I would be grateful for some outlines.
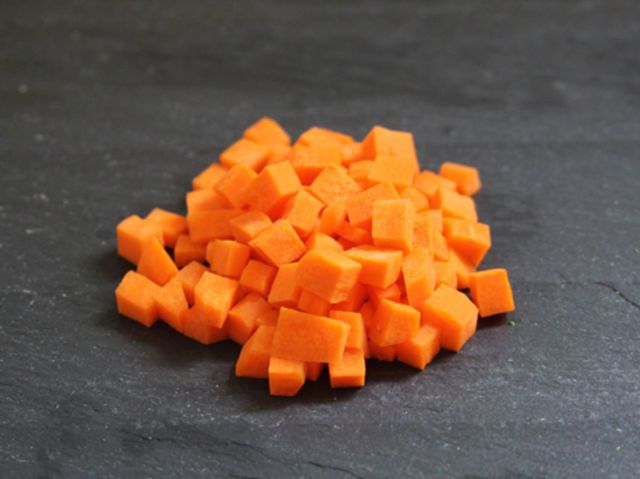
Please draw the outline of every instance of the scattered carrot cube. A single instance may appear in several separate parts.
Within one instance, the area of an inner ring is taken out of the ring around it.
[[[192,183],[193,189],[195,190],[212,189],[217,182],[224,176],[227,170],[225,167],[218,163],[214,162],[195,177],[193,178]]]
[[[216,343],[228,339],[227,327],[216,327],[211,324],[210,317],[203,308],[197,304],[184,312],[182,319],[183,331],[184,335],[201,343],[206,345]]]
[[[377,184],[390,182],[400,191],[404,190],[412,184],[415,171],[415,165],[414,160],[410,159],[384,155],[380,155],[375,158],[367,179],[370,184]]]
[[[442,212],[443,216],[464,219],[471,221],[476,222],[478,218],[476,212],[475,203],[473,199],[467,196],[462,195],[454,191],[444,188],[440,188],[436,193],[433,200],[433,205],[443,211]]]
[[[192,261],[181,269],[174,278],[179,281],[184,290],[185,296],[189,305],[193,305],[195,298],[195,288],[202,276],[208,269],[202,264],[197,261]]]
[[[421,370],[425,368],[427,364],[431,362],[440,349],[440,343],[439,330],[429,325],[425,324],[419,330],[417,334],[407,341],[396,346],[396,355],[398,360],[404,363]]]
[[[358,262],[354,261],[341,252],[326,250],[311,250],[300,260],[296,275],[298,285],[331,303],[338,303],[347,299],[350,291],[356,284],[362,267]]]
[[[228,313],[236,299],[238,291],[238,285],[237,281],[209,272],[204,272],[196,286],[194,296],[195,300],[194,303],[201,311],[212,326],[218,328],[224,326]]]
[[[240,275],[239,284],[246,290],[255,292],[265,297],[267,297],[277,271],[275,267],[266,264],[256,260],[249,260],[247,264]]]
[[[221,193],[214,189],[201,189],[186,193],[186,201],[187,215],[196,211],[201,211],[216,210],[230,208],[231,204]]]
[[[326,205],[330,205],[339,201],[345,200],[362,191],[361,186],[350,177],[342,166],[330,165],[321,171],[310,186],[309,191]]]
[[[469,286],[474,303],[478,306],[480,317],[485,317],[513,311],[515,307],[512,290],[508,277],[508,272],[504,269],[491,269],[470,274],[469,279]]]
[[[471,221],[446,218],[444,222],[444,235],[452,249],[456,250],[462,258],[466,259],[471,265],[476,266],[481,262],[491,246],[491,239],[490,228],[488,225]]]
[[[325,144],[336,144],[341,145],[350,144],[354,142],[353,138],[351,136],[335,131],[319,127],[312,127],[301,134],[297,141],[298,144],[309,146],[316,144],[324,145]]]
[[[320,212],[324,206],[322,202],[306,191],[302,190],[289,200],[282,213],[282,218],[287,219],[301,238],[306,238],[316,226],[318,222]]]
[[[230,339],[239,344],[244,344],[254,332],[258,326],[257,321],[261,315],[273,309],[262,296],[256,293],[250,293],[235,304],[229,311],[227,320],[225,324],[229,334]]]
[[[424,302],[433,292],[435,288],[436,276],[436,272],[429,250],[425,248],[415,248],[405,256],[402,262],[402,271],[408,304],[415,308],[420,308]]]
[[[333,235],[345,221],[346,215],[346,206],[344,201],[338,201],[329,205],[322,211],[318,228],[319,231],[328,235]]]
[[[160,290],[159,286],[144,276],[133,271],[129,271],[122,279],[115,292],[117,307],[119,313],[124,316],[134,320],[148,327],[152,326],[158,318],[155,299],[156,293]]]
[[[452,162],[446,162],[441,165],[439,173],[441,177],[454,181],[458,192],[464,195],[471,196],[477,193],[481,187],[481,182],[478,170],[477,168]]]
[[[336,143],[316,144],[315,143],[309,146],[304,146],[299,144],[293,147],[291,155],[291,164],[300,180],[303,185],[311,185],[322,170],[331,165],[341,166],[341,145]]]
[[[372,235],[374,244],[378,246],[398,249],[408,251],[412,248],[414,222],[415,218],[415,214],[412,203],[409,200],[403,199],[397,200],[380,200],[375,202],[373,206],[372,221]]]
[[[380,156],[387,156],[394,157],[402,161],[404,168],[411,169],[414,173],[418,173],[419,167],[412,133],[401,131],[396,131],[384,128],[380,126],[374,126],[362,142],[363,154],[363,158],[373,160]]]
[[[270,290],[268,299],[269,303],[276,307],[286,306],[291,308],[297,306],[302,290],[296,281],[296,276],[298,263],[291,263],[289,264],[283,264],[279,267]]]
[[[270,359],[271,347],[275,330],[275,326],[260,326],[243,345],[235,366],[235,374],[239,377],[246,377],[268,379],[268,375]]]
[[[290,162],[287,161],[266,166],[259,174],[249,185],[244,193],[244,202],[252,208],[268,214],[280,206],[301,189],[301,183],[295,171]]]
[[[161,286],[165,284],[178,273],[178,269],[176,265],[161,243],[157,238],[152,237],[144,244],[141,257],[137,267],[137,272],[145,276]]]
[[[410,306],[386,299],[382,299],[378,305],[373,319],[373,323],[369,335],[379,346],[387,346],[399,344],[408,340],[417,334],[420,324],[420,312],[416,309]]]
[[[271,219],[264,213],[260,211],[252,210],[230,219],[229,224],[233,235],[236,240],[242,243],[247,243],[260,233],[270,226],[272,223]]]
[[[302,289],[297,305],[297,309],[304,312],[321,316],[326,316],[329,312],[331,305],[329,302],[309,291]]]
[[[304,244],[290,223],[286,220],[278,220],[259,234],[252,240],[250,241],[249,245],[261,259],[276,266],[295,261],[303,255],[305,250]]]
[[[163,233],[164,245],[170,247],[174,247],[178,237],[187,231],[187,222],[185,217],[159,208],[155,208],[147,215],[146,219],[160,225]]]
[[[272,396],[295,396],[304,384],[306,373],[306,362],[287,359],[282,359],[277,357],[271,356],[268,369],[269,389]]]
[[[220,154],[220,163],[228,168],[232,168],[239,165],[244,165],[249,167],[255,171],[260,171],[267,161],[269,150],[265,145],[243,138],[233,144]]]
[[[315,249],[330,249],[336,251],[343,251],[342,245],[335,240],[335,239],[328,235],[318,231],[314,231],[308,238],[305,243],[305,246],[307,251]]]
[[[370,285],[385,289],[397,280],[402,266],[403,256],[402,251],[377,247],[369,245],[358,246],[345,252],[348,257],[362,265],[362,268],[359,279],[362,284]]]
[[[291,139],[288,133],[284,130],[280,124],[271,118],[267,117],[263,117],[245,130],[243,135],[246,139],[265,145],[282,145],[287,146],[291,144]]]
[[[193,261],[204,262],[206,255],[206,246],[203,244],[193,242],[189,235],[184,234],[179,236],[174,247],[174,260],[177,266],[181,267]]]
[[[243,210],[229,209],[220,209],[222,210],[198,211],[188,214],[187,218],[190,240],[195,243],[204,244],[216,239],[229,239],[233,237],[229,221],[233,218],[243,213]]]
[[[163,243],[164,237],[162,229],[160,225],[154,222],[140,218],[138,215],[131,215],[120,222],[117,227],[117,246],[118,254],[125,259],[133,264],[137,264],[142,254],[142,250],[144,245],[150,238],[155,237]]]
[[[243,164],[238,164],[230,169],[216,184],[214,188],[220,194],[235,208],[240,208],[245,203],[245,192],[257,176],[254,170],[248,166]]]
[[[363,349],[347,349],[339,361],[329,363],[329,374],[331,387],[335,388],[348,387],[362,387],[365,383],[365,359]]]
[[[178,332],[183,332],[182,318],[184,313],[189,309],[189,306],[180,280],[175,277],[164,286],[155,292],[154,297],[159,318],[164,321]]]
[[[226,277],[235,278],[239,278],[249,259],[251,250],[248,246],[233,240],[214,240],[207,245],[206,258],[213,272]]]
[[[353,196],[346,201],[346,210],[349,222],[353,226],[368,228],[371,224],[374,202],[381,200],[386,200],[399,199],[400,197],[394,187],[391,183],[381,183]]]

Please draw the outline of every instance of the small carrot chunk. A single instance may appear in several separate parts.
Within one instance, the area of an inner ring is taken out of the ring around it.
[[[160,225],[163,233],[164,245],[173,248],[178,237],[179,236],[187,231],[187,222],[185,217],[181,215],[164,210],[160,208],[154,208],[147,216],[145,219]]]
[[[361,160],[363,156],[363,148],[361,143],[355,142],[347,143],[342,145],[342,161],[343,165],[348,166],[352,164]]]
[[[206,246],[203,244],[194,243],[188,235],[185,234],[178,237],[174,248],[174,260],[177,266],[181,267],[193,261],[204,262],[206,255]]]
[[[343,356],[339,361],[329,363],[329,371],[330,383],[332,388],[356,387],[361,387],[365,385],[365,381],[366,369],[364,353],[361,349],[346,349]]]
[[[267,326],[271,326],[275,327],[277,323],[278,311],[277,309],[271,309],[257,317],[257,321],[258,327],[265,325]]]
[[[268,214],[286,202],[287,199],[291,197],[301,189],[301,183],[295,171],[290,162],[282,162],[267,166],[260,173],[249,185],[244,193],[244,202],[252,208]]]
[[[406,251],[411,250],[413,239],[413,230],[415,218],[415,214],[413,206],[409,200],[403,199],[397,200],[379,200],[374,203],[372,217],[372,235],[374,244],[378,246],[399,249]]]
[[[345,220],[346,216],[346,207],[344,201],[339,201],[331,204],[322,211],[318,228],[319,231],[328,235],[334,235]]]
[[[277,307],[282,307],[284,306],[292,308],[297,306],[302,290],[296,281],[296,274],[299,263],[292,263],[290,264],[284,264],[279,267],[273,282],[268,298],[269,303]]]
[[[345,221],[339,227],[336,232],[336,233],[340,238],[345,240],[354,245],[363,245],[372,244],[373,240],[369,231],[366,229],[354,226]],[[344,250],[344,243],[343,248]]]
[[[428,170],[424,170],[414,177],[413,187],[425,195],[431,203],[440,188],[452,190],[456,191],[456,184],[452,181],[442,177],[433,172]]]
[[[229,311],[227,320],[225,324],[228,330],[229,336],[232,340],[239,344],[244,344],[254,332],[258,326],[257,321],[259,317],[273,308],[257,293],[250,293],[235,304]]]
[[[246,290],[256,292],[264,297],[268,296],[272,284],[277,271],[277,268],[256,260],[249,260],[249,261],[243,270],[239,280],[240,286]]]
[[[472,297],[474,302],[477,306],[481,317],[491,316],[497,314],[510,312],[515,310],[515,305],[512,290],[506,269],[491,269],[470,274],[469,279],[469,285]]]
[[[457,288],[457,276],[456,272],[455,265],[451,259],[447,261],[434,261],[434,266],[436,274],[436,287],[443,284],[451,287],[452,288]]]
[[[411,185],[416,171],[414,159],[383,155],[378,155],[375,159],[367,178],[368,182],[373,185],[388,182],[392,183],[396,187],[398,191],[402,191]]]
[[[369,187],[368,177],[374,163],[372,160],[364,160],[360,161],[356,161],[350,164],[349,163],[348,172],[349,176],[360,185],[363,187]]]
[[[413,136],[410,132],[396,131],[384,128],[380,126],[374,126],[362,142],[363,152],[363,158],[373,160],[380,156],[387,156],[394,157],[401,160],[406,167],[411,169],[415,174],[419,169],[419,165],[414,143]]]
[[[379,200],[391,200],[400,198],[394,186],[390,183],[381,183],[353,196],[346,201],[346,210],[349,222],[353,226],[365,228],[370,228],[374,203]]]
[[[446,239],[440,231],[434,230],[433,233],[433,245],[434,259],[441,261],[448,261],[450,257],[450,249]]]
[[[224,326],[228,313],[236,299],[238,291],[238,285],[237,281],[209,272],[205,272],[196,286],[194,296],[195,300],[195,304],[202,312],[213,327],[220,328]]]
[[[117,309],[120,314],[128,318],[136,321],[148,327],[152,326],[158,318],[157,309],[155,299],[156,294],[161,288],[156,284],[144,276],[133,271],[129,271],[125,275],[116,289],[115,293]]]
[[[462,195],[454,191],[444,188],[440,188],[436,193],[433,200],[434,207],[441,209],[444,217],[452,217],[477,222],[478,218],[474,200],[467,196]]]
[[[161,242],[157,238],[153,237],[144,244],[140,260],[137,266],[137,272],[145,276],[161,286],[165,284],[178,273],[178,269],[171,257],[163,247]]]
[[[429,207],[429,201],[426,196],[416,189],[412,187],[408,187],[403,190],[401,194],[401,198],[409,199],[414,205],[414,210],[418,213],[427,210]]]
[[[213,272],[223,276],[237,279],[239,278],[249,259],[251,250],[248,246],[233,240],[214,240],[207,245],[206,254],[206,258]]]
[[[226,209],[231,207],[230,202],[219,192],[213,189],[201,189],[199,190],[191,191],[186,194],[186,203],[187,215],[196,211],[206,211],[211,210]]]
[[[227,173],[227,169],[218,162],[214,162],[198,174],[192,181],[193,190],[199,190],[212,189],[217,182]]]
[[[227,327],[216,327],[211,324],[210,317],[202,307],[196,304],[184,313],[182,318],[183,330],[184,335],[201,343],[207,345],[219,342],[228,339]]]
[[[458,193],[468,196],[471,196],[477,193],[481,188],[481,182],[479,173],[477,168],[452,162],[446,162],[441,165],[439,173],[441,177],[448,179],[455,182]]]
[[[194,296],[195,292],[195,288],[202,276],[208,269],[200,263],[196,261],[192,261],[181,269],[176,275],[175,278],[179,281],[183,288],[188,304],[193,305],[195,298]]]
[[[306,379],[312,381],[317,381],[319,377],[325,368],[326,364],[318,362],[306,362]]]
[[[291,143],[291,139],[289,135],[279,123],[273,119],[268,117],[262,117],[255,123],[246,129],[243,135],[246,139],[265,145],[280,145],[289,146]]]
[[[465,220],[446,218],[444,222],[444,235],[447,239],[450,247],[458,252],[462,258],[466,259],[471,265],[476,266],[482,261],[491,246],[491,235],[489,225]]]
[[[320,172],[310,186],[309,191],[326,205],[330,205],[338,201],[345,200],[362,191],[362,187],[349,176],[344,167],[333,165],[329,165]]]
[[[367,335],[362,315],[358,312],[336,311],[336,310],[331,311],[329,316],[334,319],[341,321],[350,326],[346,344],[346,348],[359,349],[366,352],[368,350]]]
[[[269,152],[268,158],[267,165],[270,165],[290,160],[292,148],[289,146],[277,144],[271,144],[267,145]]]
[[[410,306],[386,299],[382,299],[378,304],[369,333],[369,335],[379,346],[387,346],[399,344],[408,340],[417,334],[420,326],[420,312],[416,309]]]
[[[420,247],[414,249],[405,256],[402,262],[402,271],[408,304],[415,308],[420,308],[424,302],[433,292],[435,288],[436,273],[430,253],[428,249]]]
[[[305,246],[307,251],[315,249],[330,249],[336,251],[343,251],[342,245],[330,236],[324,233],[318,231],[314,231],[305,242]]]
[[[315,143],[309,146],[304,146],[299,144],[293,147],[291,154],[291,164],[300,180],[303,185],[311,185],[322,170],[331,165],[341,166],[341,145],[334,143]]]
[[[319,215],[324,206],[322,202],[306,191],[302,190],[289,200],[282,213],[281,217],[288,220],[301,238],[306,238],[317,225],[319,219]]]
[[[361,283],[374,286],[381,288],[386,288],[398,279],[402,265],[403,257],[402,251],[377,247],[369,245],[363,245],[351,249],[345,252],[348,257],[362,265],[362,268],[359,279]]]
[[[293,262],[302,256],[305,252],[305,248],[304,244],[290,223],[286,220],[278,220],[251,240],[249,245],[261,259],[275,266],[279,266],[283,264]]]
[[[234,143],[221,153],[220,158],[220,163],[228,168],[232,168],[239,165],[243,165],[248,167],[255,171],[260,171],[267,161],[269,150],[265,145],[243,138]]]
[[[189,309],[189,306],[180,280],[175,277],[164,286],[155,292],[154,297],[159,318],[165,322],[174,329],[179,332],[183,332],[183,326],[182,322],[184,313]]]
[[[396,355],[398,360],[417,369],[423,370],[433,359],[440,350],[440,343],[439,330],[434,327],[425,324],[421,327],[416,335],[409,340],[396,346]]]
[[[446,285],[441,285],[436,290],[425,302],[422,308],[422,324],[428,324],[439,330],[442,348],[457,352],[461,350],[465,343],[472,337],[476,330],[477,324],[478,309],[469,299],[466,295]]]
[[[215,185],[215,190],[225,198],[232,207],[239,208],[245,203],[245,192],[257,176],[256,172],[248,166],[243,164],[239,164],[231,168]]]
[[[309,291],[303,289],[300,295],[297,306],[299,310],[307,313],[321,316],[325,316],[329,313],[331,306],[329,302]]]
[[[462,289],[469,288],[469,278],[471,273],[475,272],[475,266],[468,261],[459,254],[456,250],[452,249],[450,252],[450,256],[449,260],[453,265],[455,271],[457,282],[457,288]]]
[[[351,136],[335,131],[319,127],[312,127],[301,134],[297,141],[298,144],[309,146],[316,144],[335,144],[342,145],[354,143],[354,139]]]
[[[396,351],[397,345],[383,346],[380,345],[370,338],[368,343],[369,355],[370,358],[380,361],[391,362],[396,359]]]
[[[347,299],[339,303],[333,304],[332,307],[333,310],[346,311],[352,312],[358,310],[362,305],[366,298],[367,292],[365,287],[361,284],[357,283],[351,290]]]
[[[270,359],[271,347],[275,330],[275,326],[260,326],[243,345],[235,366],[235,374],[239,377],[247,377],[261,379],[266,379],[270,376],[268,374]]]
[[[120,222],[117,227],[117,250],[119,255],[131,263],[136,264],[139,262],[144,244],[151,238],[155,236],[159,241],[164,242],[164,236],[161,226],[154,222],[141,218],[137,215],[131,215]]]
[[[233,209],[220,209],[222,210],[196,211],[187,215],[187,219],[190,238],[193,243],[204,244],[216,239],[229,239],[233,237],[229,221],[233,218],[243,213],[243,210]]]
[[[335,362],[341,359],[345,348],[349,327],[343,322],[326,317],[308,314],[283,307],[280,311],[273,342],[272,356],[300,361],[323,362]]]
[[[385,288],[379,288],[372,286],[367,286],[367,291],[370,301],[373,306],[377,307],[381,300],[386,299],[393,301],[400,301],[402,295],[402,291],[397,283],[392,283],[389,287]]]
[[[264,213],[256,210],[252,210],[232,218],[229,222],[229,224],[233,235],[236,240],[242,243],[247,243],[260,233],[270,226],[272,223],[271,219]]]
[[[428,218],[431,225],[434,229],[440,232],[443,232],[443,215],[441,210],[433,210],[429,210],[424,213]]]
[[[430,255],[433,256],[434,244],[434,229],[430,220],[426,212],[419,212],[415,216],[413,235],[413,248],[426,248],[430,251]]]
[[[306,373],[306,366],[305,362],[280,358],[272,356],[269,363],[268,372],[269,386],[270,394],[274,396],[286,396],[288,397],[295,396],[304,385]]]
[[[342,253],[326,249],[324,250],[311,250],[303,256],[299,263],[296,275],[296,280],[298,285],[331,303],[338,303],[347,299],[350,291],[357,282],[362,266]]]

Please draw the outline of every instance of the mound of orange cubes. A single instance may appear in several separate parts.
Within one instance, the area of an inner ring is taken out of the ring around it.
[[[137,267],[126,274],[115,291],[118,312],[150,328],[159,319],[180,333],[206,345],[230,339],[242,346],[234,369],[238,376],[268,380],[271,395],[295,396],[307,380],[316,381],[326,368],[331,387],[360,387],[365,384],[366,360],[399,361],[421,370],[443,349],[459,352],[476,331],[478,318],[512,311],[515,307],[507,272],[503,269],[475,271],[492,245],[489,225],[479,222],[473,197],[480,189],[481,181],[476,168],[455,163],[443,163],[438,172],[420,169],[412,133],[375,126],[360,143],[347,134],[316,127],[306,130],[292,145],[290,136],[274,119],[262,118],[244,131],[243,137],[220,154],[220,158],[193,179],[193,190],[186,193],[186,216],[156,208],[143,218],[137,215],[128,216],[117,227],[118,254]]]

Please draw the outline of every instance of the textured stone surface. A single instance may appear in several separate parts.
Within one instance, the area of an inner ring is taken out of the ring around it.
[[[638,60],[640,9],[635,1],[528,2],[424,2],[317,2],[306,6],[295,2],[64,2],[4,1],[0,18],[0,279],[0,477],[287,477],[633,477],[640,468],[640,214],[640,64]],[[115,256],[114,227],[124,215],[158,206],[179,210],[190,178],[261,114],[273,115],[295,134],[316,123],[362,136],[373,123],[414,131],[424,167],[448,160],[475,163],[482,171],[486,187],[477,199],[481,217],[493,226],[494,246],[485,265],[509,267],[518,306],[511,328],[504,318],[489,320],[460,355],[442,355],[422,374],[401,365],[370,364],[365,388],[360,391],[331,391],[325,378],[306,386],[296,401],[269,397],[265,382],[235,378],[231,372],[238,348],[231,344],[203,348],[160,325],[149,331],[116,315],[112,290],[128,266]]]

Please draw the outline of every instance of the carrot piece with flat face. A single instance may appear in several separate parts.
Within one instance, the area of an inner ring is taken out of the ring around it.
[[[228,313],[236,299],[239,287],[237,281],[221,276],[211,272],[205,272],[196,286],[194,296],[195,300],[195,304],[202,312],[213,327],[220,328],[224,326]]]
[[[243,270],[239,280],[240,286],[245,290],[255,292],[267,298],[272,284],[277,271],[275,267],[256,260],[249,260],[249,261]]]
[[[188,227],[186,219],[184,216],[164,210],[160,208],[155,208],[147,215],[146,219],[160,225],[163,233],[164,245],[168,247],[174,247],[178,237],[187,232]]]
[[[424,302],[433,292],[435,288],[436,274],[430,252],[425,248],[415,248],[404,257],[402,263],[402,271],[408,304],[415,308],[420,308]]]
[[[384,128],[380,126],[374,126],[362,142],[363,150],[363,157],[366,159],[374,159],[380,156],[390,156],[400,159],[409,168],[415,173],[419,170],[419,165],[414,143],[413,136],[410,132],[396,131]]]
[[[257,319],[257,323],[258,327],[265,325],[275,327],[277,323],[278,311],[277,309],[272,309],[260,315]]]
[[[214,189],[202,189],[189,192],[186,195],[186,206],[188,214],[198,211],[203,211],[225,209],[232,207],[230,203],[221,193]]]
[[[362,315],[364,324],[368,331],[371,326],[375,312],[375,308],[373,302],[367,300],[360,308],[358,312]]]
[[[326,316],[330,312],[331,305],[329,302],[309,291],[302,289],[297,306],[298,310],[311,314],[322,316]]]
[[[359,161],[356,161],[350,164],[349,163],[348,172],[349,176],[355,181],[363,188],[367,188],[371,186],[368,181],[368,177],[374,163],[373,160],[363,160]]]
[[[348,166],[355,162],[360,161],[363,156],[363,148],[361,143],[355,142],[347,143],[342,145],[342,161],[343,165]]]
[[[396,359],[396,349],[397,345],[383,346],[380,345],[370,338],[368,343],[369,355],[370,358],[380,361],[391,362]]]
[[[438,231],[443,232],[443,215],[441,210],[430,209],[425,212],[424,213],[428,219],[430,224],[434,229]]]
[[[491,316],[497,314],[510,312],[515,310],[515,305],[512,290],[506,269],[494,269],[486,270],[470,274],[469,279],[469,285],[472,297],[474,302],[477,306],[481,317]]]
[[[178,269],[171,257],[164,248],[161,242],[157,238],[153,237],[147,241],[143,247],[142,254],[137,266],[137,272],[145,276],[161,286],[165,284],[178,273]]]
[[[259,317],[272,309],[272,308],[263,297],[256,293],[250,293],[239,301],[230,309],[227,320],[225,324],[228,330],[229,336],[232,340],[239,344],[244,344],[254,332],[258,326],[257,321]]]
[[[300,361],[313,362],[334,362],[341,360],[345,347],[349,328],[345,323],[329,318],[305,313],[282,307],[280,311],[273,342],[272,356]]]
[[[249,245],[261,259],[275,266],[279,266],[286,263],[290,263],[301,257],[305,253],[305,248],[304,244],[290,223],[286,220],[278,220],[269,227],[257,235],[254,239],[250,241]]]
[[[137,215],[131,215],[120,222],[117,227],[117,250],[119,255],[131,263],[136,264],[139,262],[144,244],[151,238],[154,237],[164,243],[164,238],[161,226],[151,221],[141,218]]]
[[[475,266],[467,260],[460,255],[456,250],[452,249],[450,251],[450,256],[449,260],[453,265],[456,274],[457,282],[457,288],[462,289],[469,288],[469,277],[471,273],[475,272]]]
[[[288,220],[301,238],[306,238],[316,226],[319,220],[319,215],[324,206],[322,202],[306,191],[300,190],[295,196],[291,198],[285,206],[283,211],[281,217]]]
[[[346,206],[344,201],[338,201],[329,205],[322,211],[318,228],[319,231],[328,235],[334,235],[345,220],[346,216]]]
[[[223,196],[233,208],[239,208],[244,205],[245,199],[245,192],[257,176],[256,172],[247,165],[240,164],[233,167],[216,183],[215,190]]]
[[[235,374],[239,377],[247,377],[261,379],[266,379],[269,377],[268,372],[270,359],[271,347],[275,330],[275,326],[260,326],[243,345],[235,365]]]
[[[183,325],[182,323],[183,315],[189,308],[182,284],[175,276],[174,278],[161,288],[155,292],[154,297],[159,318],[165,322],[174,329],[179,332],[183,332]]]
[[[435,208],[439,208],[442,212],[444,217],[449,217],[463,219],[475,222],[477,222],[478,218],[474,200],[470,197],[462,195],[454,191],[444,188],[440,188],[436,193],[433,200],[433,204]]]
[[[436,287],[444,284],[453,288],[457,288],[457,277],[455,265],[450,259],[447,261],[434,261],[434,266],[436,274]]]
[[[415,217],[413,233],[413,248],[426,248],[430,251],[430,255],[433,256],[434,244],[434,229],[425,211],[420,213],[416,213]]]
[[[219,342],[228,339],[227,327],[216,327],[211,324],[210,317],[202,307],[196,304],[191,308],[184,312],[182,319],[183,329],[182,334],[203,344],[207,345]]]
[[[316,178],[322,170],[331,165],[341,166],[341,145],[334,143],[315,143],[309,146],[297,145],[293,147],[291,154],[291,164],[300,180],[303,185],[310,185]]]
[[[351,312],[356,311],[361,307],[366,298],[367,292],[365,287],[361,283],[357,283],[351,290],[347,299],[339,303],[334,304],[331,306],[333,310],[342,311],[347,311]]]
[[[456,191],[456,184],[452,181],[442,177],[433,172],[428,170],[424,170],[415,176],[412,186],[422,193],[428,198],[430,202],[434,199],[439,189],[443,188]]]
[[[444,222],[444,236],[447,238],[449,246],[457,251],[461,257],[467,260],[471,265],[476,266],[482,261],[491,246],[491,237],[489,225],[465,220],[446,218]]]
[[[334,319],[341,321],[350,326],[346,344],[346,348],[359,349],[366,352],[368,348],[367,339],[367,334],[362,315],[358,312],[349,312],[332,310],[329,316]]]
[[[367,178],[368,183],[373,185],[387,182],[391,182],[395,186],[398,191],[402,191],[411,185],[416,171],[414,160],[410,159],[384,155],[378,155],[375,159]]]
[[[369,231],[363,228],[354,226],[345,221],[338,227],[336,233],[339,237],[346,240],[351,244],[356,245],[363,245],[372,244],[373,240]]]
[[[212,189],[217,182],[226,174],[227,170],[224,166],[217,162],[214,162],[198,174],[192,181],[192,186],[194,190]]]
[[[397,200],[379,200],[374,203],[372,217],[372,230],[373,243],[378,246],[410,251],[412,247],[415,214],[412,203],[409,200],[403,199]]]
[[[441,177],[448,179],[455,182],[458,193],[468,196],[471,196],[477,193],[481,188],[481,182],[479,173],[477,168],[452,162],[446,162],[441,165],[439,173]]]
[[[306,290],[313,293],[331,303],[338,303],[347,299],[350,291],[356,285],[362,267],[358,262],[354,261],[341,252],[326,250],[312,250],[305,254],[300,261],[297,269],[296,278],[297,284]]]
[[[446,239],[443,234],[439,231],[433,229],[433,248],[434,258],[438,261],[448,261],[450,256],[450,249]]]
[[[296,275],[298,263],[293,263],[289,264],[284,264],[279,267],[273,282],[268,298],[269,303],[277,307],[287,306],[291,308],[297,306],[302,289],[296,282]]]
[[[382,299],[378,304],[368,336],[381,346],[388,346],[402,343],[408,340],[417,334],[420,326],[420,312],[416,309],[410,306],[386,299]]]
[[[414,210],[418,213],[427,210],[429,207],[429,202],[426,196],[416,189],[410,186],[403,190],[401,194],[401,198],[409,199],[414,205]]]
[[[364,353],[361,349],[347,349],[344,354],[341,360],[329,363],[329,373],[331,388],[357,387],[361,387],[365,385],[365,381],[366,369]]]
[[[403,257],[402,251],[377,247],[369,245],[363,245],[351,249],[345,252],[348,257],[361,264],[362,268],[359,279],[362,284],[370,285],[385,289],[398,279],[402,265]]]
[[[396,355],[398,360],[417,369],[423,370],[433,359],[440,350],[440,345],[439,330],[426,324],[421,327],[416,335],[406,342],[396,346]]]
[[[278,144],[271,144],[267,145],[269,152],[267,163],[267,165],[270,165],[282,162],[290,161],[291,156],[292,148],[289,146]]]
[[[370,301],[373,306],[377,307],[381,300],[385,299],[398,302],[402,296],[402,291],[398,284],[399,283],[394,283],[386,288],[380,288],[372,286],[366,286],[367,291]]]
[[[125,275],[116,289],[115,294],[118,313],[136,321],[148,327],[152,326],[158,318],[155,297],[156,293],[162,288],[144,276],[133,271],[129,271]]]
[[[287,146],[291,144],[291,140],[290,136],[278,122],[271,118],[267,117],[263,117],[246,129],[243,134],[244,138],[265,145],[282,145]]]
[[[222,210],[196,211],[187,215],[187,221],[189,229],[189,235],[192,242],[200,244],[204,244],[216,239],[229,239],[233,237],[229,221],[233,218],[243,213],[243,210],[237,209],[220,209]]]
[[[202,264],[196,261],[193,261],[181,268],[174,278],[179,281],[184,291],[185,296],[189,305],[193,305],[194,301],[195,288],[201,277],[208,269]]]
[[[312,381],[317,381],[319,377],[322,373],[325,368],[326,364],[318,362],[306,362],[306,379]]]
[[[349,222],[353,226],[365,228],[370,228],[374,202],[381,200],[391,200],[400,198],[394,186],[390,183],[381,183],[353,196],[346,201],[346,210]]]
[[[431,325],[440,331],[440,340],[442,348],[457,352],[461,350],[464,345],[475,333],[477,325],[478,309],[469,299],[466,295],[446,285],[441,285],[436,290],[425,302],[422,308],[422,323]]]
[[[194,243],[188,235],[184,234],[179,236],[174,247],[174,260],[177,266],[181,267],[193,261],[204,262],[206,255],[206,246],[203,244]]]
[[[268,228],[272,223],[271,219],[264,213],[260,211],[252,210],[232,218],[229,222],[229,224],[233,235],[236,240],[242,243],[247,243],[257,236],[261,232]]]
[[[354,143],[354,139],[350,136],[343,133],[320,127],[312,127],[301,134],[297,141],[298,144],[302,145],[311,146],[315,144],[335,144],[342,145]]]
[[[223,276],[237,279],[239,278],[249,259],[251,250],[248,246],[233,240],[214,240],[207,245],[206,258],[213,272]]]
[[[269,363],[268,372],[269,386],[270,394],[274,396],[286,396],[288,397],[295,396],[304,385],[306,373],[306,366],[305,362],[280,358],[272,356]]]
[[[308,238],[305,243],[306,250],[309,251],[315,249],[330,249],[336,251],[342,251],[343,249],[341,244],[337,242],[334,238],[324,233],[318,231],[314,231]]]
[[[265,145],[244,138],[235,142],[220,154],[220,163],[228,168],[232,168],[239,165],[243,165],[248,167],[255,171],[260,171],[267,161],[269,150]]]
[[[301,183],[291,163],[287,161],[270,165],[264,168],[256,178],[249,184],[244,193],[244,202],[252,208],[268,214],[278,208],[301,189]]]
[[[330,205],[338,201],[345,200],[362,191],[362,187],[351,178],[347,173],[344,167],[335,165],[330,165],[321,171],[311,184],[309,190],[313,195],[321,200],[326,205]]]

